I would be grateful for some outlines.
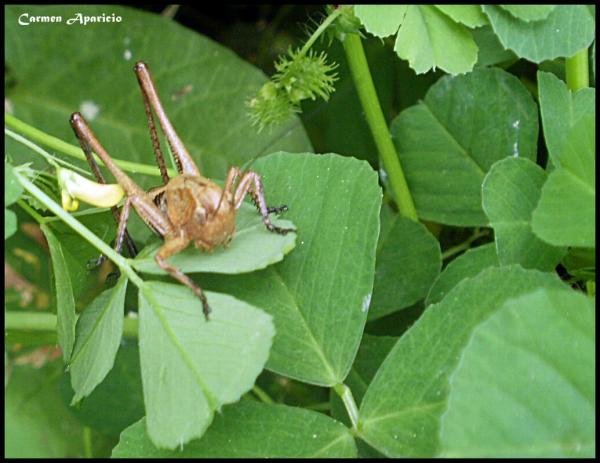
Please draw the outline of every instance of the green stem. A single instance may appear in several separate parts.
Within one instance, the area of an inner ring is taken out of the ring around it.
[[[49,223],[62,220],[58,217],[54,216],[42,216],[35,211],[34,209],[21,199],[16,202],[22,208],[40,224]],[[92,208],[73,212],[71,214],[72,217],[76,217],[92,215],[110,211],[110,208]]]
[[[138,327],[139,323],[137,317],[133,318],[129,316],[124,317],[123,330],[123,336],[131,338],[138,338]]]
[[[311,404],[303,405],[303,409],[304,408],[317,411],[327,411],[331,410],[331,404],[328,400],[327,402],[322,402]]]
[[[78,221],[65,211],[55,202],[17,170],[15,170],[15,176],[22,186],[26,190],[69,226],[115,263],[123,273],[127,274],[128,278],[137,286],[140,288],[144,285],[143,281],[135,272],[124,257],[119,254]]]
[[[21,311],[5,311],[5,331],[39,331],[56,332],[57,320],[57,315],[53,313],[47,312]],[[123,327],[123,336],[130,338],[138,338],[138,322],[137,318],[125,317]]]
[[[55,158],[44,150],[20,135],[17,134],[9,129],[5,127],[5,134],[9,135],[10,137],[23,144],[44,157],[47,162],[56,168],[59,168],[58,159],[55,160]]]
[[[313,33],[304,45],[301,50],[299,55],[305,55],[318,38],[341,13],[340,9],[336,9],[330,14],[328,16],[321,24]]]
[[[349,387],[342,383],[334,385],[334,390],[339,396],[343,402],[349,417],[352,424],[352,428],[354,431],[358,431],[359,423],[358,424],[359,416],[358,408],[354,399],[351,391]]]
[[[343,43],[347,59],[368,124],[389,179],[400,214],[414,221],[418,220],[416,209],[404,175],[381,108],[373,82],[361,40],[357,34],[349,33]]]
[[[83,429],[83,438],[84,454],[84,458],[93,458],[92,439],[92,431],[90,427],[84,426]]]
[[[17,200],[17,204],[29,214],[35,220],[41,225],[45,223],[46,223],[46,217],[42,216],[39,214],[22,199],[18,199],[20,200]]]
[[[442,260],[445,260],[454,255],[464,250],[469,249],[471,243],[480,238],[489,234],[489,229],[484,229],[482,230],[476,230],[468,239],[461,243],[446,250],[442,255]]]
[[[56,332],[57,318],[56,314],[45,312],[21,311],[5,311],[5,330],[20,330],[43,331]]]
[[[86,160],[85,156],[80,148],[63,141],[29,125],[15,117],[5,112],[5,124],[28,137],[29,139],[42,144],[47,147],[72,157],[82,160]],[[115,163],[125,171],[155,176],[160,176],[160,172],[158,168],[153,166],[115,159]],[[168,169],[170,175],[175,176],[176,172],[172,169]],[[96,160],[100,165],[104,165],[100,159],[96,155]]]
[[[110,211],[111,208],[107,207],[94,207],[89,209],[79,210],[71,213],[71,217],[78,217],[99,214],[105,212]],[[52,216],[44,217],[44,222],[47,223],[62,220],[58,217]]]
[[[569,89],[574,92],[580,89],[589,87],[589,77],[588,54],[588,49],[586,47],[571,57],[566,59],[565,63],[566,77],[566,82]]]
[[[274,400],[261,388],[255,384],[252,389],[253,392],[263,403],[272,404],[274,403]]]
[[[595,288],[596,284],[595,281],[594,281],[588,280],[590,281],[586,281],[586,289],[587,293],[590,298],[595,298]]]

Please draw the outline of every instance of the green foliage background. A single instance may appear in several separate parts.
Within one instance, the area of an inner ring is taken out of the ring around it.
[[[238,238],[229,249],[198,257],[190,249],[173,260],[206,290],[215,314],[206,324],[196,298],[159,272],[150,256],[160,244],[137,217],[128,226],[143,252],[131,264],[144,278],[141,286],[125,274],[113,281],[84,267],[99,251],[66,225],[45,215],[36,233],[15,165],[48,170],[41,158],[12,138],[5,140],[5,262],[14,272],[5,297],[6,457],[404,457],[593,456],[595,452],[595,330],[595,88],[571,89],[572,56],[591,45],[592,82],[595,76],[594,8],[586,6],[448,5],[359,6],[353,8],[353,24],[363,25],[363,41],[379,100],[421,223],[402,217],[391,198],[388,176],[366,124],[352,73],[339,40],[314,44],[338,64],[336,90],[329,101],[304,101],[302,115],[260,133],[252,126],[245,103],[268,81],[261,69],[270,73],[275,56],[301,40],[291,23],[323,12],[282,7],[267,22],[239,21],[222,31],[208,25],[216,42],[160,15],[121,6],[10,6],[6,10],[5,106],[10,114],[45,133],[77,145],[67,120],[73,111],[98,110],[88,119],[101,141],[114,158],[153,165],[141,96],[131,68],[137,59],[147,62],[174,126],[205,176],[222,180],[230,165],[246,166],[262,175],[269,204],[290,207],[277,223],[299,231],[282,237],[266,233],[253,209],[245,204],[238,217]],[[123,16],[121,24],[17,24],[23,11],[33,15],[111,14]],[[108,244],[116,231],[109,213],[92,211],[75,217]],[[145,188],[159,185],[159,177],[129,172]],[[46,346],[60,344],[64,363]],[[342,393],[348,385],[352,399]]]

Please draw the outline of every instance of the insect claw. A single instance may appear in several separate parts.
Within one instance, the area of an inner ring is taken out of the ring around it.
[[[204,315],[207,322],[209,321],[209,315],[212,311],[205,298],[202,299],[203,311]]]
[[[87,270],[92,270],[97,267],[101,265],[107,258],[104,254],[102,254],[96,259],[91,259],[87,261],[86,266]]]
[[[120,277],[120,273],[119,270],[115,270],[115,271],[109,273],[106,278],[106,282],[115,281]]]
[[[297,230],[293,228],[283,228],[272,225],[273,224],[268,224],[267,227],[268,230],[274,233],[276,233],[281,235],[285,235],[290,232],[296,232]]]
[[[269,214],[273,213],[278,214],[288,211],[288,206],[286,205],[282,205],[278,207],[268,207],[267,209],[267,213]]]
[[[202,290],[198,287],[194,285],[193,290],[195,294],[200,300],[202,304],[203,310],[204,315],[207,322],[209,321],[209,315],[212,311],[209,305],[205,295]]]

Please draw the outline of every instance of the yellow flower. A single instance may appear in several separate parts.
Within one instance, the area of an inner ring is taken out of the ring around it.
[[[70,211],[74,211],[78,209],[80,200],[95,206],[102,207],[111,207],[119,203],[125,193],[122,187],[118,184],[102,184],[91,181],[76,173],[67,169],[60,168],[57,170],[58,182],[61,189],[62,205],[63,209]]]

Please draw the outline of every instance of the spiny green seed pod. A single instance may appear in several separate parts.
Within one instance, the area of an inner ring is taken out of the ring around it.
[[[277,72],[273,77],[273,81],[287,92],[290,99],[294,104],[298,104],[301,100],[309,98],[313,100],[319,97],[328,100],[329,96],[335,89],[333,84],[337,79],[337,75],[333,73],[338,64],[329,65],[326,61],[326,54],[323,52],[317,55],[311,51],[307,54],[301,54],[298,50],[294,51],[290,49],[287,56],[282,56],[275,66]]]
[[[300,108],[292,101],[287,93],[277,84],[273,82],[266,82],[259,92],[257,97],[251,99],[246,104],[250,110],[249,115],[252,125],[257,125],[259,132],[266,127],[282,123],[294,114],[300,112]]]

